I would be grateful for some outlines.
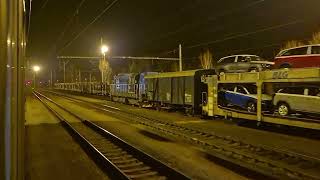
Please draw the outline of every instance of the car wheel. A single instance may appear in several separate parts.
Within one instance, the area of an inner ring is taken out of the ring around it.
[[[251,72],[259,72],[259,69],[257,68],[252,68],[248,71]]]
[[[220,69],[219,71],[219,75],[224,75],[225,74],[225,70],[224,69]]]
[[[225,99],[223,99],[219,101],[218,104],[224,107],[225,107],[229,104],[228,103]]]
[[[282,64],[280,67],[280,69],[290,68],[292,67],[288,64]]]
[[[289,106],[285,103],[280,103],[278,106],[278,111],[279,115],[284,116],[290,115],[289,114],[290,110]]]
[[[256,112],[256,104],[253,102],[248,102],[247,107],[247,111],[250,112]]]

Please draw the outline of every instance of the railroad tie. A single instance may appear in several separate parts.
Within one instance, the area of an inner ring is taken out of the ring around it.
[[[147,166],[142,166],[144,167],[140,167],[132,169],[123,170],[123,172],[128,173],[130,173],[140,171],[144,171],[152,169],[151,168]]]
[[[130,158],[130,159],[121,160],[117,160],[113,161],[113,163],[118,164],[123,164],[127,163],[138,162],[138,160],[134,158]]]
[[[143,163],[141,162],[135,162],[137,163],[128,164],[118,165],[116,166],[122,169],[135,167],[143,165]]]
[[[158,173],[154,171],[150,171],[152,172],[148,172],[143,174],[131,175],[128,176],[133,179],[143,178],[151,176],[154,176],[158,174]]]

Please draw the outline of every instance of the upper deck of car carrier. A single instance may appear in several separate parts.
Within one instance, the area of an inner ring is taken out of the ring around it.
[[[320,82],[320,68],[297,68],[295,69],[278,69],[274,70],[257,72],[237,73],[229,73],[221,75],[220,76],[218,83],[250,83],[259,81],[266,82],[301,82],[299,83],[308,82]]]

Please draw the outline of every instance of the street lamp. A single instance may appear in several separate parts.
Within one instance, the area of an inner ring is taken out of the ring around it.
[[[33,65],[33,70],[34,72],[38,72],[40,69],[40,67],[36,65],[34,67]]]
[[[101,48],[101,52],[105,57],[105,55],[109,50],[108,46],[104,45],[102,45]]]
[[[105,63],[105,56],[108,51],[109,51],[109,47],[105,45],[102,45],[101,48],[101,52],[103,56],[103,59],[101,63],[101,82],[104,83],[104,77],[105,79],[104,75],[104,71],[103,66]]]
[[[33,85],[35,90],[36,86],[36,76],[37,72],[41,71],[40,70],[40,66],[36,65],[34,66],[32,67],[34,68],[32,68],[34,72],[34,76],[33,79],[34,77],[33,82],[34,82]]]

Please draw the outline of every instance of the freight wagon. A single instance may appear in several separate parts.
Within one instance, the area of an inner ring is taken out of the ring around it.
[[[146,75],[145,77],[146,81],[147,101],[157,108],[184,109],[187,113],[194,114],[201,113],[201,97],[202,93],[207,91],[207,85],[201,81],[201,77],[205,75],[214,75],[216,71],[211,69],[209,70],[201,69],[199,70],[195,70],[176,72],[161,73],[157,74]]]

